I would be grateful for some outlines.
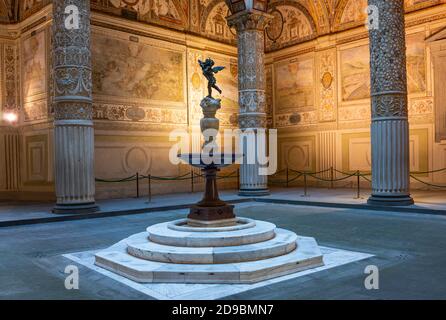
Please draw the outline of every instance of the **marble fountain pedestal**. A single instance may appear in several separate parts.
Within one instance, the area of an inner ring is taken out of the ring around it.
[[[203,199],[191,208],[188,218],[151,225],[145,231],[131,236],[100,252],[95,254],[95,264],[134,281],[144,283],[230,283],[234,284],[253,283],[324,265],[323,258],[316,240],[310,237],[301,237],[290,231],[276,227],[273,223],[235,216],[233,206],[222,201],[218,195],[216,175],[219,168],[232,164],[243,155],[229,154],[211,154],[206,156],[202,153],[178,155],[182,160],[193,166],[201,168],[205,176],[205,190]],[[202,130],[211,127],[218,130],[218,121],[215,117],[215,113],[220,106],[220,100],[207,97],[201,102],[205,117],[201,120]],[[208,140],[205,145],[212,141]]]

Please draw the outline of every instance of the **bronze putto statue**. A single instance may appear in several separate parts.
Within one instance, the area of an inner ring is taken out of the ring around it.
[[[203,74],[208,81],[208,97],[212,97],[212,88],[216,89],[221,95],[221,90],[216,84],[216,79],[214,75],[220,71],[221,71],[226,68],[222,66],[218,66],[214,67],[215,62],[210,58],[207,58],[204,62],[200,60],[197,61],[202,69]]]

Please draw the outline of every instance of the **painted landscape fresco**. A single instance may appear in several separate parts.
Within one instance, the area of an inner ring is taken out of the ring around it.
[[[284,109],[295,108],[309,107],[314,105],[314,66],[313,57],[300,60],[295,60],[282,64],[276,66],[276,105],[279,111]]]
[[[408,93],[423,93],[426,89],[426,65],[425,52],[424,33],[417,33],[417,34],[406,36],[407,58],[407,75]]]
[[[23,92],[25,99],[32,96],[46,92],[45,91],[45,73],[46,69],[45,47],[45,32],[40,32],[35,35],[23,41],[23,47]]]
[[[368,45],[348,49],[341,51],[341,68],[342,90],[342,97],[343,101],[350,101],[370,98],[370,77],[369,54],[369,49]],[[424,33],[419,33],[407,36],[406,40],[407,70],[407,78],[408,92],[412,94],[425,92],[426,88],[426,61],[425,52]]]
[[[370,71],[369,61],[370,57],[368,45],[365,45],[341,51],[341,75],[342,101],[351,101],[369,98],[370,94]]]
[[[143,44],[115,39],[107,38],[97,35],[93,37],[92,59],[93,69],[93,93],[97,94],[127,98],[134,98],[165,101],[180,102],[184,102],[184,87],[183,72],[184,62],[182,53],[163,49]]]

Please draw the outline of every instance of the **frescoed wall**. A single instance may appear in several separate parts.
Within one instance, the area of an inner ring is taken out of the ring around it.
[[[238,91],[236,35],[234,30],[227,27],[226,17],[229,13],[223,0],[91,0],[92,16],[93,109],[95,131],[96,177],[106,179],[122,178],[136,173],[174,176],[188,171],[190,167],[170,164],[168,151],[175,141],[169,141],[169,133],[175,129],[191,130],[198,125],[202,114],[200,101],[206,94],[206,82],[196,61],[210,57],[226,68],[216,76],[223,94],[213,93],[223,101],[218,115],[222,129],[238,127]],[[268,126],[279,131],[279,166],[305,170],[319,170],[332,166],[345,171],[370,170],[370,86],[368,36],[364,26],[366,0],[310,1],[270,0],[268,11],[274,18],[266,30],[266,93]],[[0,106],[3,111],[14,111],[20,116],[17,128],[0,124],[0,151],[16,150],[9,159],[19,159],[14,163],[8,163],[1,157],[0,168],[10,167],[11,177],[0,176],[0,191],[13,188],[41,200],[43,192],[53,197],[53,131],[51,47],[51,9],[49,0],[26,0],[15,6],[15,1],[9,1],[9,6],[0,5],[0,23],[16,23],[0,29]],[[411,170],[429,170],[446,166],[445,143],[434,139],[438,104],[435,99],[438,88],[434,81],[434,64],[429,39],[446,28],[446,5],[437,5],[441,0],[406,0],[407,52],[407,72],[409,99]],[[97,183],[97,198],[134,196],[135,183],[120,185]],[[167,182],[156,185],[154,192],[190,191],[190,184],[186,182],[173,189]],[[446,175],[426,175],[429,181],[446,182]],[[146,186],[141,185],[141,193],[147,192]],[[6,180],[15,182],[7,186]],[[446,44],[437,44],[442,49]]]
[[[24,121],[33,121],[46,119],[48,115],[47,94],[47,87],[48,82],[47,77],[47,35],[46,30],[40,30],[35,34],[24,38],[22,42],[22,61],[21,65],[22,71],[22,91],[24,115]]]
[[[369,98],[370,94],[370,80],[369,49],[367,45],[355,47],[341,51],[340,53],[341,83],[342,101],[348,101],[359,100]]]

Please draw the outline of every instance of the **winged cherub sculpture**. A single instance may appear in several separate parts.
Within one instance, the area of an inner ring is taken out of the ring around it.
[[[216,89],[221,95],[221,90],[216,84],[216,79],[214,75],[220,71],[221,71],[226,68],[222,66],[218,66],[214,67],[214,62],[211,58],[207,58],[204,62],[200,60],[198,60],[198,62],[202,69],[203,74],[208,81],[208,97],[212,97],[212,88]]]

